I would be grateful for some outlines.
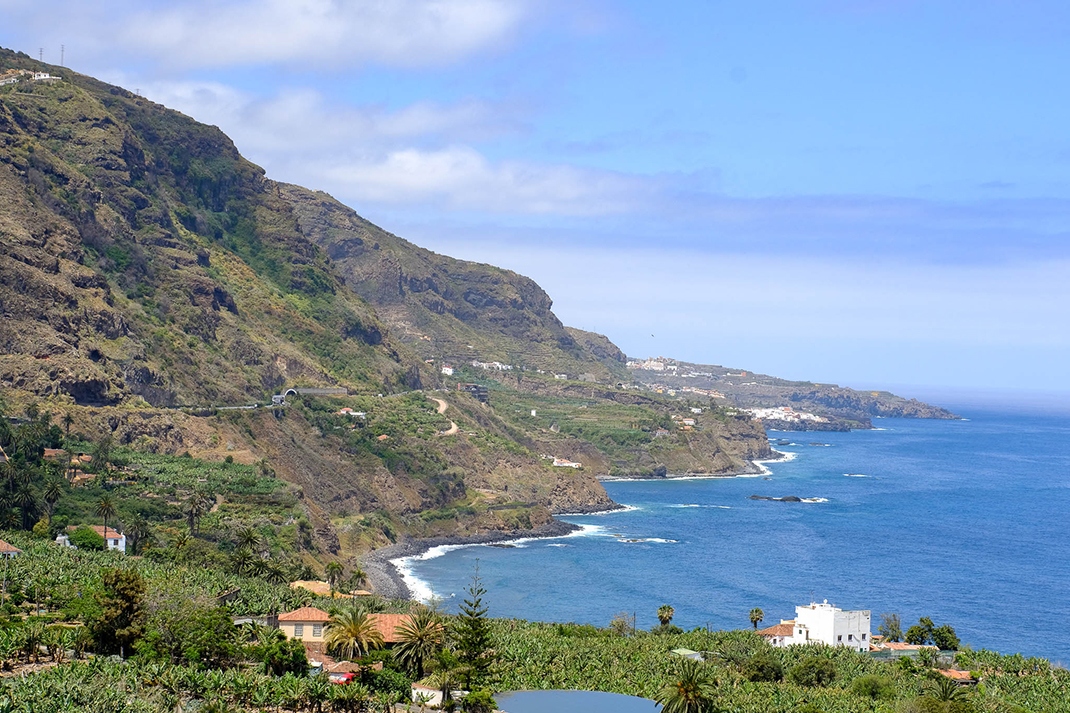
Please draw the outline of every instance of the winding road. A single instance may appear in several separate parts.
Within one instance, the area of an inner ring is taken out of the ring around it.
[[[437,411],[438,414],[444,414],[449,406],[445,400],[433,397],[429,397],[438,404]],[[438,432],[438,435],[445,436],[458,434],[459,428],[456,423],[451,420],[449,430]]]

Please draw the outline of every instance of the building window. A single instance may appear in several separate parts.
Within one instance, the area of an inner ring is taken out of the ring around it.
[[[312,635],[315,637],[321,637],[323,628],[322,624],[313,624],[313,628]]]
[[[304,635],[304,624],[294,624],[294,637],[300,638]]]
[[[855,640],[854,639],[853,634],[849,634],[848,636],[848,640],[851,641]]]
[[[867,636],[867,634],[862,632],[861,637],[862,640],[866,640]]]
[[[837,641],[842,641],[842,635],[838,635],[837,637]]]

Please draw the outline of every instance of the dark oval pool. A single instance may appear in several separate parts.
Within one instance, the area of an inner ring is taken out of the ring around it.
[[[499,709],[508,713],[654,713],[661,708],[652,700],[612,693],[568,690],[538,690],[503,693],[494,695]]]

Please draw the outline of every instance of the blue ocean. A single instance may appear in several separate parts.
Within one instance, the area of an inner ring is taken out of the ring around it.
[[[881,613],[898,612],[905,627],[923,616],[954,626],[964,644],[1070,663],[1070,638],[1059,633],[1070,618],[1070,414],[964,406],[964,421],[876,419],[876,429],[843,433],[770,433],[770,440],[787,458],[768,465],[765,477],[606,482],[608,494],[628,509],[605,514],[561,518],[581,526],[581,532],[562,538],[521,541],[513,547],[438,548],[401,565],[416,593],[441,597],[447,610],[454,610],[477,567],[486,589],[491,616],[607,624],[619,612],[636,617],[638,627],[654,627],[659,605],[671,604],[679,627],[739,628],[749,626],[748,613],[754,606],[765,610],[765,626],[793,616],[794,606],[824,599],[846,609],[872,609],[875,629]],[[755,501],[752,496],[802,498],[804,502]]]

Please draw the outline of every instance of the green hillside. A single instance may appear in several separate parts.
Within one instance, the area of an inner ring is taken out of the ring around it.
[[[203,495],[219,505],[197,536],[223,549],[233,527],[276,527],[276,520],[307,522],[310,541],[304,549],[285,551],[295,565],[349,557],[407,536],[434,537],[538,528],[551,522],[551,513],[612,507],[599,475],[743,471],[749,458],[769,454],[765,436],[753,422],[709,416],[691,433],[670,426],[682,403],[613,387],[627,378],[622,352],[603,336],[564,327],[551,310],[551,299],[534,281],[506,270],[437,255],[381,230],[325,194],[270,181],[218,130],[119,88],[0,49],[0,73],[42,69],[60,78],[40,82],[27,75],[0,89],[0,386],[10,427],[0,441],[14,456],[7,465],[24,483],[0,508],[27,530],[41,520],[44,494],[57,479],[38,450],[28,450],[16,434],[35,429],[51,433],[38,447],[90,450],[111,442],[135,472],[104,470],[97,479],[65,485],[57,512],[74,524],[91,519],[93,500],[110,494],[120,502],[117,524],[145,519],[169,548],[182,530],[192,530],[181,507],[194,493],[167,481],[167,472],[195,472]],[[280,501],[270,506],[219,478],[219,462],[273,479]],[[339,394],[295,397],[271,408],[271,395],[304,387],[333,387]],[[476,381],[492,389],[488,403],[455,388]],[[472,367],[471,361],[501,362],[514,368],[500,372]],[[555,416],[555,423],[518,417],[534,408]],[[584,468],[552,467],[552,457],[576,459]],[[454,377],[440,373],[447,362],[458,368]],[[669,438],[657,435],[658,424],[669,425]],[[48,429],[65,422],[63,439]]]
[[[67,72],[62,82],[23,82],[0,89],[0,222],[0,304],[3,314],[0,378],[9,385],[43,395],[65,393],[79,403],[114,405],[137,396],[154,405],[233,403],[261,399],[284,383],[345,385],[370,390],[419,386],[417,366],[394,348],[371,307],[343,287],[322,250],[299,233],[291,207],[273,191],[262,170],[242,158],[228,138],[219,131],[115,87]],[[0,62],[7,67],[34,64],[3,51]]]

